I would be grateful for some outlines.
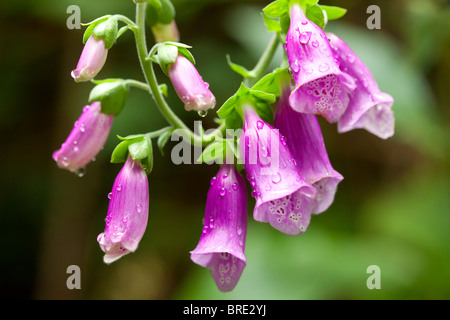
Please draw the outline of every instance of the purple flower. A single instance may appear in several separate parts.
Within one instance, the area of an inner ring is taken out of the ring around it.
[[[236,285],[246,265],[246,259],[244,254],[247,229],[248,212],[246,186],[243,177],[239,174],[234,165],[224,164],[218,172],[216,176],[212,178],[210,188],[208,192],[204,220],[204,225],[201,237],[197,247],[191,253],[191,257],[192,261],[204,267],[210,268],[213,277],[219,289],[224,292],[232,290]]]
[[[268,222],[276,229],[288,235],[297,235],[306,231],[310,221],[311,209],[316,193],[315,188],[305,182],[297,171],[296,162],[292,155],[286,142],[276,129],[264,122],[251,107],[244,110],[245,117],[243,132],[240,139],[241,154],[244,158],[244,168],[253,191],[252,195],[256,200],[253,216],[256,221]]]
[[[100,102],[95,102],[90,105],[84,107],[81,115],[75,123],[73,128],[65,142],[62,144],[60,149],[54,152],[52,157],[57,163],[59,167],[66,169],[72,172],[82,169],[101,151],[107,139],[113,122],[114,116],[101,113],[101,106]]]
[[[87,41],[84,47],[77,65],[76,69],[71,72],[71,76],[75,79],[76,82],[90,81],[92,79],[98,74],[104,65],[107,57],[108,51],[105,46],[105,42],[103,38],[96,39],[94,35],[91,35]]]
[[[393,98],[388,94],[381,92],[377,84],[370,71],[357,55],[353,52],[345,42],[334,34],[327,33],[331,45],[340,63],[340,69],[351,76],[356,79],[357,87],[350,95],[350,101],[346,111],[338,122],[338,131],[342,133],[358,128],[363,128],[375,135],[386,140],[394,134],[394,115],[392,110]]]
[[[169,67],[168,71],[170,79],[178,96],[184,102],[186,111],[194,110],[199,111],[214,108],[216,101],[215,97],[209,89],[209,84],[204,81],[193,64],[185,57],[179,53],[175,62]]]
[[[330,206],[334,199],[338,183],[343,179],[342,175],[335,171],[331,165],[328,157],[320,127],[315,115],[300,113],[293,110],[290,106],[288,101],[291,88],[287,87],[282,92],[275,115],[274,124],[285,138],[295,160],[299,174],[308,183],[314,186],[317,190],[317,195],[312,206],[312,213],[318,214],[324,211]]]
[[[322,29],[307,19],[305,14],[297,3],[290,7],[290,15],[291,21],[284,47],[286,51],[290,67],[296,87],[290,96],[290,104],[294,110],[304,113],[322,115],[328,122],[333,123],[337,122],[347,108],[349,99],[348,95],[355,87],[354,80],[349,76],[341,71],[325,34]]]
[[[104,232],[98,235],[97,240],[101,248],[105,253],[104,262],[108,264],[113,262],[125,255],[136,250],[140,241],[144,234],[147,225],[149,206],[148,180],[145,172],[138,161],[133,160],[129,155],[128,159],[119,173],[116,178],[111,192],[108,196],[110,199],[107,215],[105,219],[106,224]]]

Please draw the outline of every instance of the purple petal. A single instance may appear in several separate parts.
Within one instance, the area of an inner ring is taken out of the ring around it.
[[[140,165],[139,161],[135,161],[129,156],[126,162],[116,178],[111,192],[109,195],[110,199],[104,232],[98,235],[97,240],[101,248],[105,253],[104,262],[108,264],[113,262],[125,255],[136,250],[140,241],[144,234],[147,224],[149,208],[149,203],[148,180],[145,172]]]
[[[298,112],[321,115],[330,123],[334,123],[338,121],[347,108],[349,99],[347,94],[354,89],[355,85],[352,78],[340,70],[333,53],[328,40],[323,30],[312,22],[308,20],[299,5],[295,4],[290,7],[291,24],[287,34],[287,39],[284,45],[296,87],[291,94],[290,99],[291,106]]]
[[[233,165],[224,164],[216,175],[211,181],[211,186],[208,192],[204,220],[204,225],[201,237],[197,246],[191,253],[191,257],[192,261],[204,267],[210,268],[213,277],[218,287],[222,291],[230,291],[235,287],[246,265],[246,259],[244,254],[247,229],[247,197],[245,181]]]
[[[340,63],[340,69],[356,79],[357,87],[350,95],[350,101],[347,110],[339,120],[338,125],[338,131],[341,133],[355,129],[362,128],[383,139],[391,137],[394,133],[394,115],[391,108],[393,103],[393,98],[389,95],[380,91],[378,86],[370,71],[357,55],[353,52],[343,40],[333,34],[329,33],[328,35],[332,47],[336,54]]]
[[[244,158],[244,167],[252,189],[252,195],[256,200],[253,216],[256,221],[268,222],[276,229],[288,235],[297,235],[306,231],[309,224],[312,204],[316,195],[316,190],[301,178],[297,170],[296,163],[286,143],[278,131],[260,118],[253,109],[249,108],[245,110],[245,118],[243,132],[240,141],[241,154]]]
[[[66,141],[62,144],[60,149],[54,152],[52,157],[57,162],[58,166],[73,172],[83,168],[101,151],[108,137],[113,122],[114,116],[101,113],[101,106],[100,102],[95,102],[90,105],[84,107],[83,112],[75,124]]]
[[[71,72],[72,77],[74,78],[76,82],[89,81],[93,79],[100,71],[103,67],[106,61],[107,57],[108,51],[105,47],[105,41],[101,38],[97,39],[94,35],[91,35],[87,41],[84,47],[76,68],[76,69]]]
[[[292,109],[289,104],[288,99],[290,91],[288,87],[281,95],[275,115],[274,123],[284,137],[296,161],[298,171],[302,178],[317,189],[317,194],[312,207],[312,213],[318,214],[326,210],[333,202],[338,184],[343,178],[341,174],[334,170],[330,163],[319,124],[315,115],[306,114],[297,112]]]
[[[176,92],[179,97],[184,103],[186,111],[194,110],[198,111],[203,110],[207,110],[215,107],[216,99],[209,89],[209,84],[204,81],[193,64],[188,59],[182,55],[178,55],[176,61],[168,68],[169,76]]]

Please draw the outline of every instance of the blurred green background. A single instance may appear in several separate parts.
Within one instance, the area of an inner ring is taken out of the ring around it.
[[[218,166],[196,165],[174,166],[170,161],[171,142],[165,148],[165,158],[156,151],[154,169],[149,177],[150,211],[148,227],[137,251],[110,265],[105,265],[95,237],[103,230],[111,185],[121,166],[109,163],[110,154],[119,141],[116,136],[147,132],[166,125],[148,94],[132,88],[125,110],[116,120],[106,146],[82,178],[58,168],[50,156],[64,140],[87,101],[92,83],[76,84],[70,76],[82,50],[82,30],[70,30],[66,27],[67,7],[73,4],[80,6],[83,23],[102,15],[120,13],[134,18],[133,1],[9,0],[0,3],[0,60],[2,72],[0,90],[0,125],[2,153],[0,183],[1,241],[3,248],[0,257],[0,297],[12,299],[450,299],[450,155],[449,141],[450,7],[447,1],[397,0],[393,1],[333,0],[319,2],[349,9],[343,19],[329,23],[327,29],[340,35],[368,65],[382,89],[395,97],[396,135],[385,142],[361,129],[338,135],[336,126],[320,121],[332,164],[345,178],[339,186],[335,201],[328,211],[313,217],[307,233],[292,238],[252,219],[253,199],[249,198],[249,224],[246,249],[247,266],[236,288],[231,293],[222,293],[216,287],[209,271],[190,262],[189,251],[195,248],[201,232],[205,201],[210,179],[217,171]],[[238,89],[241,79],[228,68],[225,57],[229,53],[233,62],[252,68],[270,39],[259,12],[269,1],[174,0],[182,42],[190,44],[200,72],[210,85],[219,106]],[[142,80],[132,34],[127,32],[110,51],[107,63],[97,78],[121,77]],[[381,30],[366,29],[367,8],[371,3],[381,7]],[[81,269],[81,290],[69,290],[66,286],[68,265],[78,265]],[[366,268],[377,264],[381,270],[381,290],[368,290]],[[170,102],[176,112],[189,123],[199,118],[195,113],[186,113],[169,84]],[[206,118],[205,127],[214,126],[211,112]],[[157,73],[161,82],[169,83],[163,74]],[[279,50],[274,66],[279,63],[281,54]],[[154,39],[149,35],[149,48]]]

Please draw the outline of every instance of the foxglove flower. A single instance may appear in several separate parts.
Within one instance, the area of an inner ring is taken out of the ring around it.
[[[319,124],[315,115],[306,114],[297,112],[292,109],[289,104],[290,87],[286,87],[283,91],[279,101],[274,120],[274,125],[278,128],[285,139],[296,162],[296,165],[299,173],[304,180],[315,187],[317,191],[317,195],[312,206],[312,213],[318,214],[326,210],[333,202],[338,184],[343,178],[341,174],[334,170],[330,163]]]
[[[139,161],[133,160],[129,155],[127,160],[116,178],[111,192],[108,196],[110,199],[104,232],[98,235],[97,240],[101,248],[105,253],[104,258],[104,262],[108,264],[113,262],[125,255],[136,250],[140,241],[144,234],[147,225],[149,206],[149,196],[147,175],[141,166]]]
[[[296,163],[285,141],[278,131],[260,118],[258,114],[251,108],[244,109],[245,118],[243,132],[240,139],[241,156],[244,156],[244,168],[252,189],[252,195],[256,200],[253,216],[256,221],[268,222],[276,229],[288,235],[297,235],[306,231],[310,221],[311,209],[316,193],[316,189],[303,180],[297,170]]]
[[[339,61],[341,70],[356,79],[357,87],[350,95],[350,100],[348,108],[338,122],[338,132],[343,133],[358,128],[362,128],[383,139],[391,137],[394,133],[394,115],[392,110],[393,98],[388,93],[381,92],[369,69],[344,41],[334,34],[328,33],[327,35]]]
[[[193,110],[202,111],[214,108],[216,101],[215,97],[209,89],[209,84],[204,81],[193,64],[187,58],[180,54],[179,54],[174,63],[169,66],[168,73],[171,81],[178,96],[184,102],[186,111]]]
[[[247,199],[246,186],[243,177],[239,174],[234,165],[224,164],[218,172],[216,176],[212,178],[210,188],[208,192],[204,220],[204,225],[201,237],[197,247],[191,253],[191,257],[192,261],[202,266],[210,269],[213,277],[219,289],[224,292],[232,290],[236,285],[246,265],[246,258],[244,254],[247,229]]]
[[[71,72],[71,75],[75,80],[77,82],[89,81],[95,77],[100,71],[103,67],[106,61],[107,57],[108,51],[105,46],[105,40],[101,38],[96,39],[94,35],[91,35],[87,41],[84,47],[77,65],[76,69]]]
[[[341,71],[336,61],[329,43],[323,30],[312,22],[308,20],[305,14],[298,4],[290,5],[290,15],[291,21],[284,47],[286,51],[290,67],[296,87],[290,95],[290,104],[294,110],[304,113],[322,115],[328,122],[333,123],[337,122],[347,108],[349,100],[348,93],[352,91],[355,87],[354,80],[349,76]]]
[[[66,169],[72,172],[82,169],[101,151],[107,139],[112,126],[114,116],[101,113],[101,106],[100,102],[95,102],[90,105],[84,107],[81,115],[75,123],[73,128],[65,142],[61,146],[61,148],[53,153],[53,158],[57,163],[59,167]]]

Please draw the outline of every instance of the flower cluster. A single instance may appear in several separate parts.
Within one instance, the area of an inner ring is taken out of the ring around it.
[[[339,183],[344,177],[332,167],[317,117],[323,117],[329,124],[336,124],[340,134],[360,127],[385,140],[394,134],[393,98],[380,90],[369,69],[344,41],[334,34],[327,33],[308,16],[311,0],[278,0],[269,5],[273,12],[281,15],[280,24],[266,20],[270,30],[278,33],[262,60],[273,56],[280,36],[284,37],[285,62],[290,68],[278,69],[265,77],[259,67],[269,61],[262,61],[251,71],[229,62],[231,68],[244,76],[244,81],[236,94],[228,99],[217,112],[221,124],[212,134],[202,137],[191,132],[173,112],[164,99],[168,89],[156,82],[153,64],[158,64],[167,76],[186,111],[196,110],[202,116],[216,105],[216,99],[197,70],[188,46],[178,42],[180,36],[174,18],[175,12],[170,0],[150,1],[136,1],[136,23],[120,15],[102,17],[91,23],[84,36],[85,45],[77,66],[72,75],[76,82],[91,81],[96,84],[81,115],[67,139],[53,156],[59,167],[78,173],[101,151],[109,135],[113,121],[120,113],[126,103],[129,87],[134,86],[150,92],[160,110],[171,126],[146,134],[124,137],[112,154],[111,163],[124,163],[108,195],[109,203],[104,231],[98,235],[97,240],[104,254],[104,262],[108,264],[137,249],[147,227],[149,204],[148,174],[152,171],[153,152],[152,139],[156,138],[161,151],[174,129],[184,129],[190,143],[218,147],[215,154],[221,166],[210,182],[203,223],[198,244],[190,253],[193,262],[210,270],[217,287],[222,291],[230,291],[237,285],[246,265],[245,248],[248,219],[247,189],[245,175],[255,202],[252,215],[255,221],[267,223],[279,232],[292,236],[300,235],[308,229],[312,216],[326,211],[333,203]],[[147,83],[120,79],[94,80],[105,64],[108,52],[119,37],[128,29],[135,33],[139,58]],[[225,129],[240,129],[241,135],[230,139],[218,138]],[[153,32],[155,44],[151,50],[147,50],[145,32],[146,26]],[[224,145],[232,145],[233,163],[223,162],[229,156]],[[290,20],[288,29],[283,30],[281,20]],[[314,3],[313,8],[323,16],[323,9]],[[243,164],[244,175],[240,173],[238,164]],[[119,21],[126,23],[125,27],[118,29]],[[254,83],[251,89],[244,84]]]

